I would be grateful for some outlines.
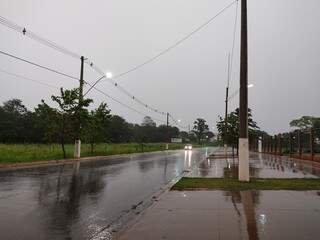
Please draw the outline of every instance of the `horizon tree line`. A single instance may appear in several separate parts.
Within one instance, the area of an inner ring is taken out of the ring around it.
[[[95,144],[102,143],[127,143],[132,142],[143,143],[170,142],[171,138],[177,137],[194,142],[200,143],[202,138],[206,136],[212,137],[213,133],[209,132],[206,123],[204,119],[199,118],[194,122],[194,126],[191,132],[180,131],[177,127],[162,125],[157,126],[150,116],[145,116],[141,124],[128,123],[123,117],[112,113],[106,102],[101,102],[97,108],[92,110],[87,110],[93,100],[87,98],[83,100],[81,108],[79,110],[78,101],[78,88],[67,90],[60,88],[60,94],[51,96],[52,103],[55,103],[56,107],[51,107],[47,102],[43,100],[32,110],[27,109],[21,99],[12,99],[4,102],[0,109],[0,143],[38,143],[51,144],[56,143],[60,144],[64,157],[65,155],[65,144],[73,143],[76,138],[78,122],[78,113],[81,117],[81,138],[83,142],[91,145],[91,152],[93,153]]]

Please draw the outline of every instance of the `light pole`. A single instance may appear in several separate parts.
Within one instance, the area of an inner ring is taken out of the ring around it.
[[[248,56],[247,21],[247,0],[241,0],[241,45],[240,68],[240,85],[239,118],[239,181],[244,181],[248,182],[250,180],[249,173],[249,155],[248,132]]]
[[[80,141],[81,135],[81,125],[82,121],[81,117],[81,113],[83,101],[83,89],[84,81],[83,77],[84,67],[84,61],[85,59],[82,55],[81,58],[81,67],[80,71],[79,88],[79,95],[77,113],[77,130],[75,143],[74,156],[76,158],[80,158],[81,156],[81,139]]]
[[[228,104],[229,92],[230,74],[230,54],[229,52],[228,59],[228,66],[227,83],[226,91],[225,106],[225,118],[224,135],[225,135],[224,140],[224,154],[226,158],[227,156],[227,136],[228,130],[227,126],[228,122]]]

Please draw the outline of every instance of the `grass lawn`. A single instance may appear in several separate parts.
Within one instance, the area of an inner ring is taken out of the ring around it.
[[[248,182],[240,182],[236,179],[232,178],[192,178],[184,177],[172,187],[172,190],[199,190],[203,189],[218,190],[320,190],[320,179],[316,178],[306,178],[274,179],[267,179],[253,178]]]
[[[61,146],[57,144],[45,145],[47,144],[0,144],[0,163],[11,163],[28,162],[32,162],[44,160],[57,160],[63,158]],[[148,152],[165,150],[166,144],[164,143],[152,143],[146,144],[130,143],[125,144],[96,144],[94,148],[94,152],[95,153],[91,154],[91,149],[89,144],[82,144],[81,157],[95,156],[102,156],[120,154],[124,154],[144,152]],[[65,146],[67,158],[73,158],[74,146],[75,145],[69,144]],[[184,144],[169,143],[169,150],[182,149],[184,146]]]

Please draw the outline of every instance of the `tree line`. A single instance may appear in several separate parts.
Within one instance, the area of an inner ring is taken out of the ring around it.
[[[219,116],[219,120],[217,123],[217,128],[219,135],[221,143],[224,143],[231,147],[234,153],[235,148],[238,152],[239,127],[239,110],[238,108],[233,111],[227,115],[227,122],[224,117]],[[311,128],[314,129],[315,139],[316,137],[316,143],[320,144],[320,118],[312,116],[302,116],[301,118],[290,121],[289,125],[296,130],[300,130],[304,132],[310,130]],[[263,139],[261,137],[268,137],[272,136],[266,132],[261,130],[257,123],[253,120],[252,111],[251,109],[248,109],[248,128],[249,140]],[[309,138],[303,138],[303,144],[306,144],[309,140]],[[289,136],[289,133],[281,133],[285,136]]]
[[[55,143],[60,143],[64,153],[64,144],[73,143],[79,133],[78,129],[80,124],[81,141],[91,144],[93,152],[94,144],[101,143],[121,143],[136,142],[141,143],[168,142],[172,138],[180,137],[189,141],[194,141],[201,142],[202,139],[212,137],[212,133],[208,131],[208,127],[205,120],[200,118],[196,120],[193,131],[189,132],[179,131],[178,127],[162,125],[157,126],[150,116],[145,116],[141,124],[135,124],[127,122],[123,117],[112,113],[106,102],[102,102],[96,109],[88,110],[89,105],[93,102],[92,99],[83,99],[80,107],[78,103],[79,90],[77,88],[69,90],[65,90],[61,87],[60,94],[51,96],[52,103],[57,107],[53,107],[43,100],[32,110],[27,109],[21,99],[12,99],[5,102],[0,107],[0,143],[44,143],[48,144]],[[80,116],[81,122],[78,121]]]

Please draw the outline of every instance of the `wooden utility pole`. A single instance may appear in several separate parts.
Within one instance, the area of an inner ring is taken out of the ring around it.
[[[314,160],[314,146],[315,148],[314,144],[315,146],[314,141],[314,130],[312,127],[310,130],[310,148],[311,160]]]
[[[302,143],[301,134],[301,130],[298,130],[297,133],[298,148],[298,152],[300,159],[302,155]]]
[[[279,140],[278,138],[279,142],[278,149],[279,147],[278,152],[278,153],[281,157],[282,155],[282,142],[283,144],[282,139],[283,141],[282,137],[283,139],[282,134],[279,134]]]
[[[278,144],[278,140],[277,135],[274,135],[274,150],[273,154],[276,155],[277,155]]]
[[[83,77],[84,65],[84,58],[85,57],[81,56],[81,67],[80,71],[79,88],[79,96],[78,103],[77,116],[78,120],[77,133],[77,137],[75,142],[75,146],[74,157],[76,158],[80,158],[81,156],[81,139],[80,141],[81,135],[82,121],[81,117],[81,113],[83,102],[83,89],[84,81]]]
[[[239,181],[249,181],[249,157],[248,134],[248,47],[247,24],[247,0],[241,0],[241,40],[240,73],[240,84],[239,121]]]
[[[167,134],[168,140],[166,141],[168,141],[166,145],[166,150],[170,149],[169,148],[169,143],[170,141],[169,136],[169,132],[167,128]],[[169,127],[169,113],[167,113],[167,127]]]
[[[293,136],[291,131],[289,134],[289,144],[290,148],[289,146],[290,151],[289,149],[290,152],[289,153],[290,158],[291,157],[293,153]]]
[[[228,130],[228,126],[227,128],[228,120],[228,101],[229,91],[230,73],[230,53],[228,56],[228,66],[227,83],[226,91],[225,106],[225,118],[224,135],[225,133],[224,142],[224,153],[226,157],[227,155],[227,146],[228,140],[227,142]]]

